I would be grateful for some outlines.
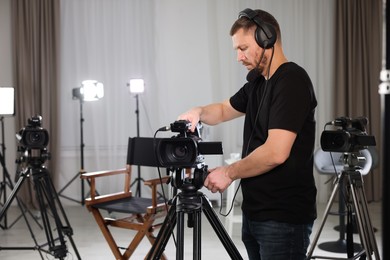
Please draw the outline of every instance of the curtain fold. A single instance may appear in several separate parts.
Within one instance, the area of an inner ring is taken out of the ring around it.
[[[14,64],[14,80],[16,95],[16,116],[15,125],[16,129],[20,129],[27,125],[27,119],[40,114],[43,118],[42,125],[49,133],[49,143],[46,150],[51,154],[51,160],[45,160],[49,170],[52,174],[56,171],[55,167],[56,155],[57,130],[58,84],[57,74],[59,35],[59,0],[12,0],[11,5],[12,33]],[[45,154],[42,152],[39,158]]]
[[[336,2],[335,46],[335,76],[334,93],[335,107],[334,111],[335,117],[346,116],[352,117],[365,116],[370,120],[367,126],[367,134],[375,136],[377,145],[374,151],[381,151],[380,128],[380,97],[378,93],[379,75],[381,69],[382,29],[382,0],[341,0]],[[379,157],[379,165],[364,177],[366,194],[369,201],[375,201],[381,199],[381,169],[381,160]]]

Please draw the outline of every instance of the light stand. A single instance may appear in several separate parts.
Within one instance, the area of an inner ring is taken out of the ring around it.
[[[58,195],[72,201],[80,203],[84,206],[85,198],[85,194],[84,179],[81,179],[81,196],[80,201],[70,197],[62,194],[64,190],[68,187],[77,179],[84,173],[86,172],[84,168],[84,146],[85,148],[83,133],[83,125],[84,121],[83,112],[83,107],[84,101],[95,101],[101,99],[104,95],[103,84],[94,80],[87,80],[82,82],[82,87],[78,88],[74,88],[72,91],[73,99],[78,99],[80,104],[80,169],[78,173],[58,192]]]
[[[136,104],[136,108],[135,112],[136,116],[137,133],[137,137],[140,137],[140,133],[139,112],[139,94],[144,92],[144,80],[142,79],[131,79],[127,85],[129,86],[130,93],[135,94]],[[137,189],[135,195],[139,197],[141,197],[141,182],[144,182],[144,180],[141,176],[141,168],[139,165],[137,168],[138,172],[137,173],[137,177],[131,185],[131,187],[136,184]]]
[[[1,183],[0,184],[0,197],[3,197],[2,205],[6,204],[7,194],[7,187],[12,187],[12,184],[8,173],[6,169],[5,162],[6,162],[5,158],[5,154],[6,146],[5,148],[4,128],[4,117],[0,116],[1,127],[2,135],[2,141],[1,146],[2,148],[0,154],[0,159],[2,163],[3,167],[3,178]],[[0,223],[1,228],[6,229],[8,228],[8,224],[7,217],[5,214],[4,219],[4,223]]]
[[[0,198],[3,197],[2,205],[6,204],[7,194],[7,186],[11,189],[13,188],[11,179],[5,165],[6,164],[5,153],[6,148],[5,143],[4,117],[4,116],[8,115],[13,116],[14,114],[14,87],[0,87],[0,111],[1,133],[2,133],[1,144],[0,159],[2,163],[1,163],[3,170],[3,178],[0,184]],[[4,218],[4,222],[0,223],[0,227],[7,230],[8,226],[7,216],[5,213]]]

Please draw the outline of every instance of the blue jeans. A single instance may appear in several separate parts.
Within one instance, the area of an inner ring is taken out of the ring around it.
[[[304,260],[306,257],[306,252],[309,245],[309,237],[311,233],[313,224],[292,224],[273,221],[265,221],[261,222],[251,221],[243,215],[242,240],[246,248],[250,260]]]

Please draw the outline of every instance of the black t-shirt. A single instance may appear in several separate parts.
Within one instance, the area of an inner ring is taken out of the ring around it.
[[[257,221],[272,220],[290,223],[308,223],[316,219],[316,190],[313,173],[313,153],[315,137],[315,120],[314,116],[317,103],[311,80],[304,69],[292,62],[288,62],[281,65],[267,82],[259,73],[257,77],[247,77],[248,81],[230,100],[231,105],[238,111],[245,113],[243,152],[244,157],[266,142],[269,129],[284,129],[297,133],[289,158],[282,164],[264,174],[241,180],[243,196],[242,210],[249,219]]]

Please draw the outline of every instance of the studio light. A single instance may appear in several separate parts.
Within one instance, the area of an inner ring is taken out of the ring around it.
[[[128,84],[130,93],[136,94],[143,93],[144,91],[144,80],[142,79],[130,79]]]
[[[75,88],[72,90],[73,98],[75,99],[79,99],[85,101],[95,101],[101,99],[104,95],[104,87],[102,83],[95,80],[86,80],[82,82],[82,86],[79,88]]]
[[[14,110],[14,88],[12,87],[0,87],[0,115],[14,115],[15,111]]]

